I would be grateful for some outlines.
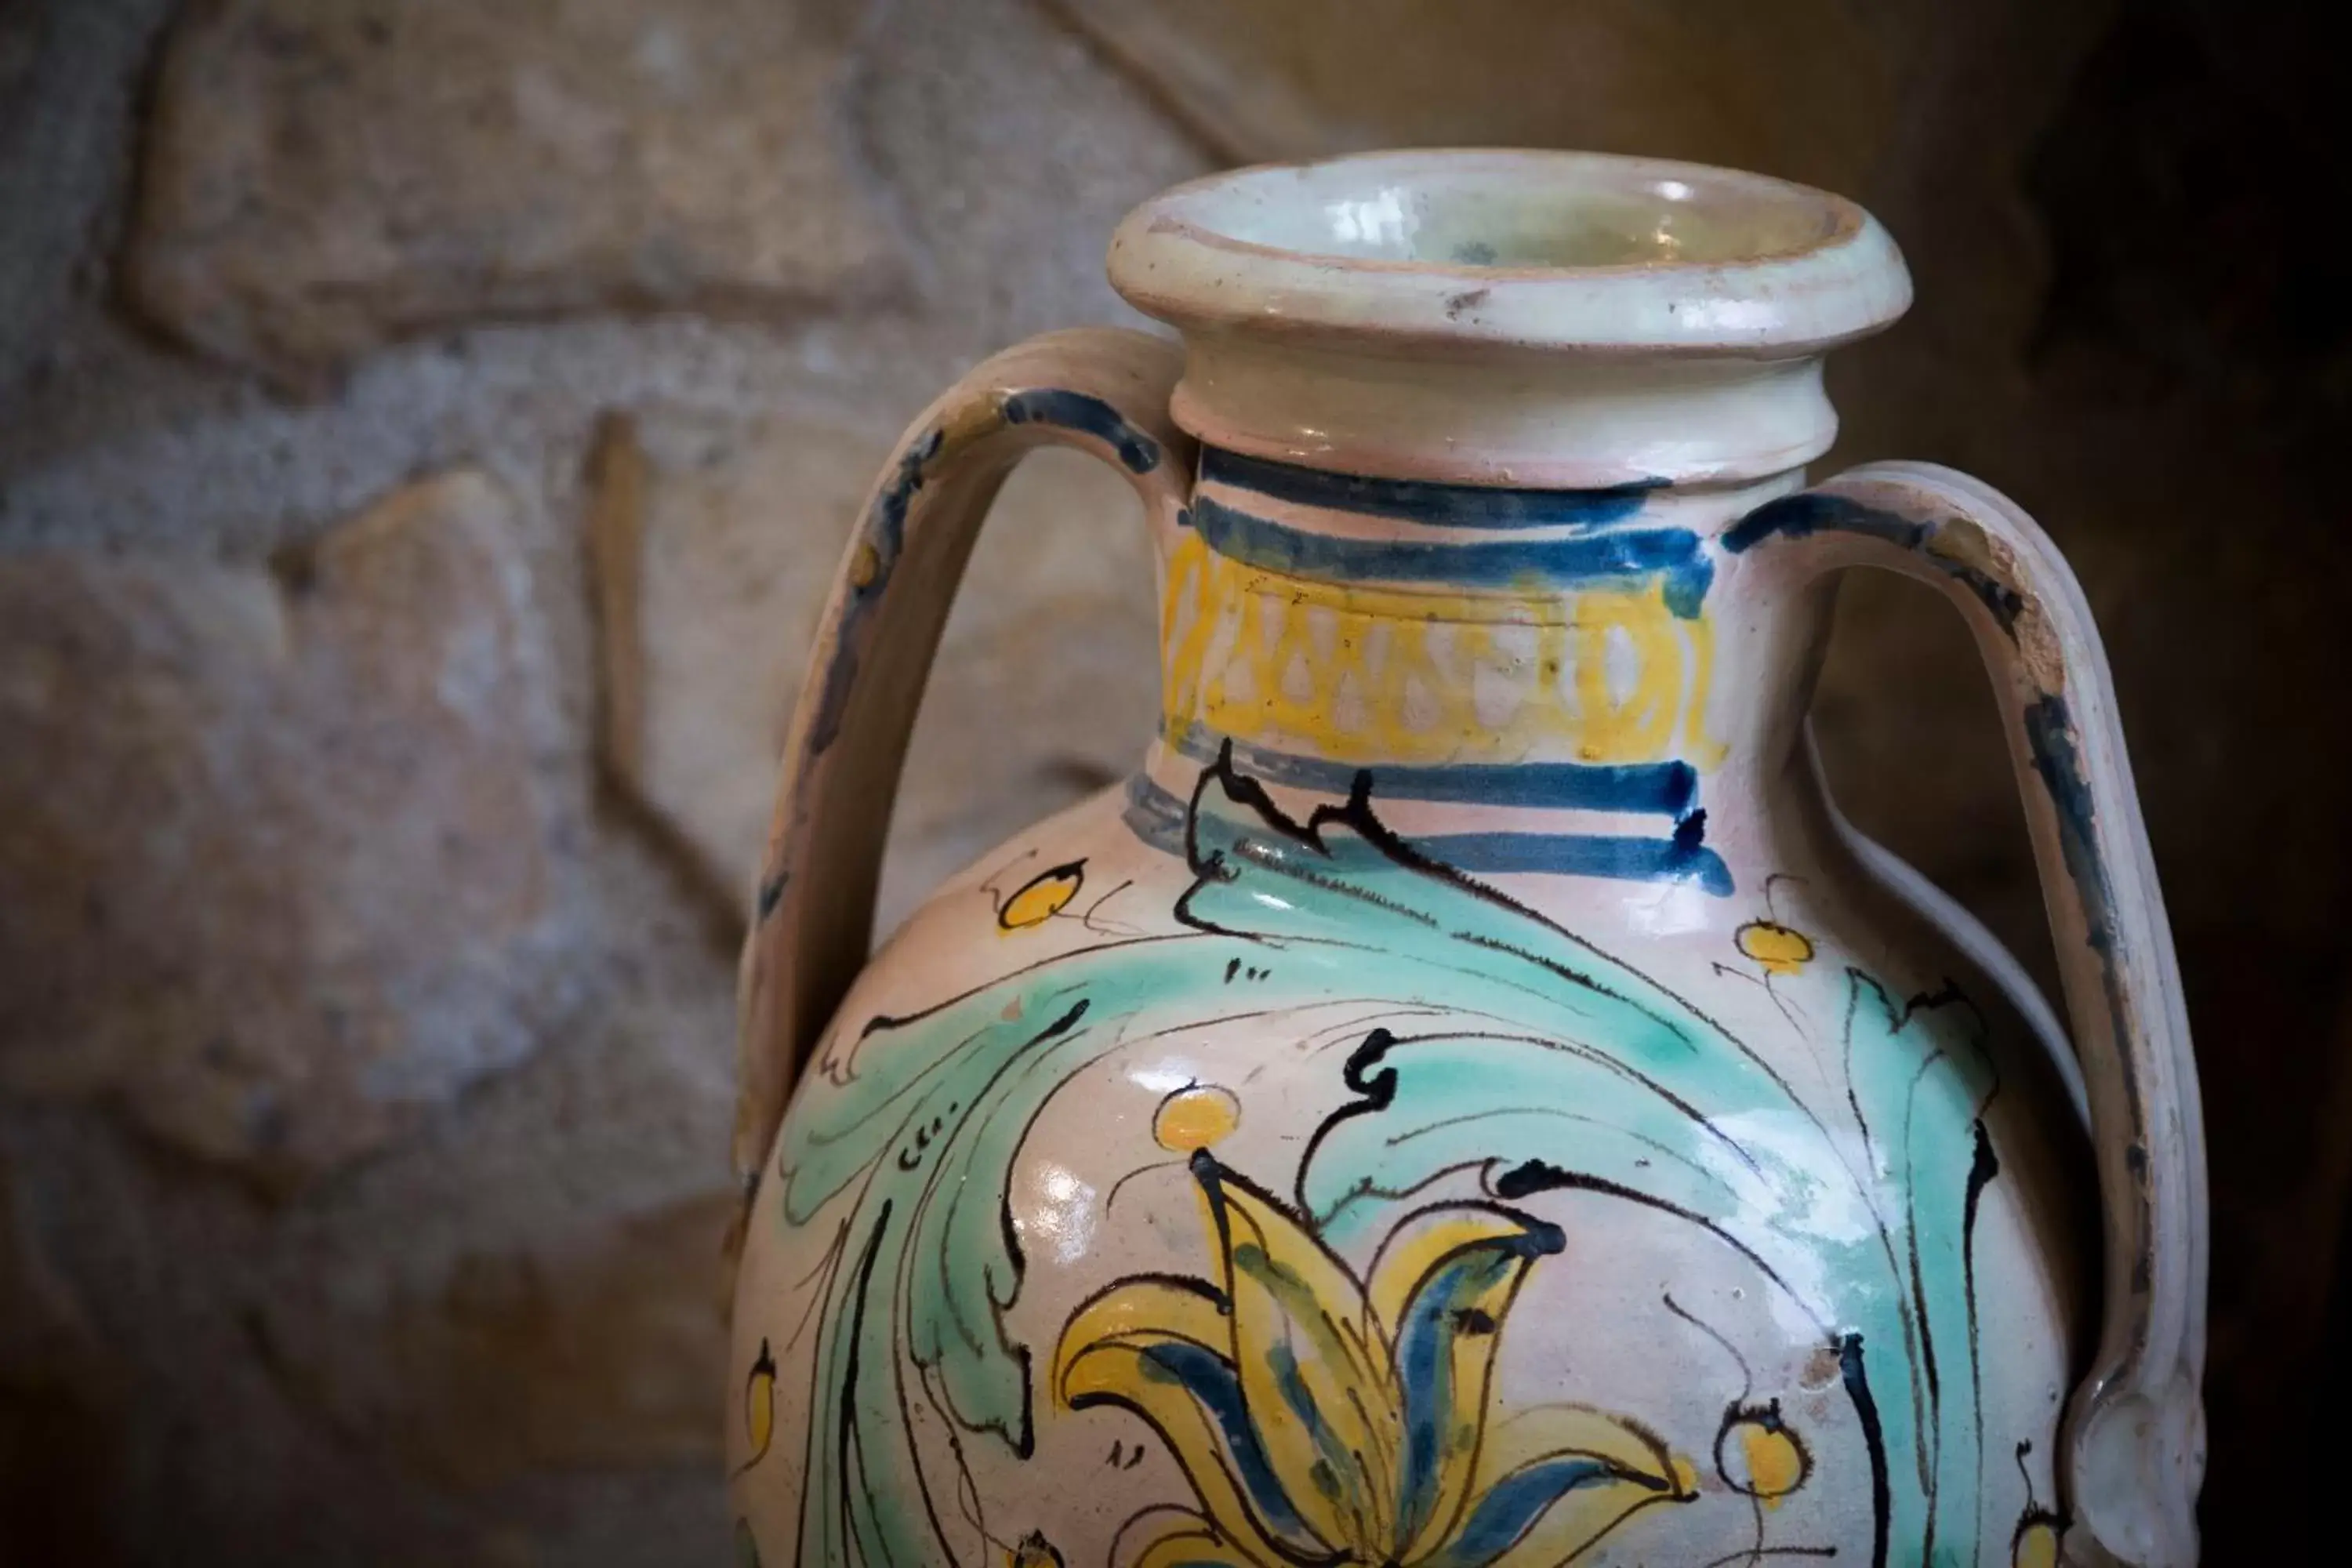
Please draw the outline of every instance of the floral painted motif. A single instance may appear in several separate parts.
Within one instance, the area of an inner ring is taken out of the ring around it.
[[[1506,1422],[1494,1419],[1492,1370],[1510,1310],[1531,1267],[1563,1246],[1558,1227],[1497,1205],[1438,1205],[1410,1217],[1381,1249],[1363,1283],[1281,1204],[1201,1152],[1191,1162],[1220,1267],[1218,1281],[1153,1277],[1118,1283],[1079,1310],[1065,1330],[1055,1372],[1055,1394],[1067,1407],[1123,1406],[1149,1421],[1181,1464],[1203,1511],[1156,1510],[1142,1523],[1158,1525],[1125,1556],[1130,1568],[1358,1563],[1430,1568],[1507,1568],[1569,1562],[1641,1508],[1695,1498],[1692,1472],[1650,1435],[1626,1419],[1570,1405],[1531,1410]]]
[[[2000,1173],[1982,1116],[1997,1088],[1976,1012],[1954,993],[1900,1001],[1860,970],[1822,975],[1841,1004],[1843,1108],[1812,1103],[1749,1044],[1655,980],[1398,837],[1372,809],[1370,782],[1297,821],[1224,752],[1201,777],[1181,827],[1192,879],[1173,907],[1179,929],[1057,951],[918,1013],[844,1025],[824,1043],[782,1130],[768,1202],[824,1240],[814,1283],[798,1560],[862,1568],[911,1568],[972,1560],[950,1543],[965,1480],[925,1462],[908,1412],[938,1418],[961,1464],[981,1445],[1027,1460],[1050,1406],[1118,1402],[1150,1420],[1183,1466],[1199,1508],[1129,1564],[1533,1564],[1566,1563],[1642,1505],[1688,1499],[1688,1474],[1625,1419],[1582,1411],[1491,1412],[1486,1379],[1509,1301],[1558,1233],[1513,1206],[1565,1192],[1632,1205],[1730,1249],[1769,1287],[1775,1312],[1809,1322],[1862,1438],[1874,1565],[1971,1563],[1997,1523],[1986,1517],[1973,1231],[1981,1195]],[[1028,1267],[1004,1201],[1027,1130],[1077,1073],[1114,1054],[1247,1015],[1257,1026],[1343,1004],[1355,1011],[1356,1043],[1335,1074],[1349,1095],[1313,1132],[1276,1203],[1208,1154],[1243,1114],[1233,1091],[1195,1084],[1171,1093],[1150,1121],[1152,1149],[1189,1156],[1216,1239],[1218,1281],[1150,1279],[1117,1287],[1065,1326],[1050,1386],[1007,1321]],[[1811,1457],[1759,1417],[1717,1461],[1728,1489],[1763,1509],[1807,1483]],[[989,907],[1009,942],[1070,914],[1084,867],[1075,860]],[[1808,970],[1780,927],[1767,983]],[[1339,1259],[1381,1249],[1362,1284]],[[1430,1206],[1440,1184],[1471,1200]]]

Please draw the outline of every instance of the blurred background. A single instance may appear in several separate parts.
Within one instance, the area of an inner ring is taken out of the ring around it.
[[[2342,735],[2352,552],[2328,460],[2348,427],[2346,98],[2315,6],[2140,0],[0,0],[0,1560],[9,1563],[647,1565],[723,1560],[719,1447],[733,948],[803,647],[861,492],[898,427],[970,361],[1036,330],[1131,318],[1100,278],[1109,228],[1140,197],[1221,165],[1398,143],[1517,143],[1660,153],[1769,171],[1861,197],[1906,247],[1920,301],[1902,327],[1833,361],[1843,461],[1911,456],[1969,468],[2037,511],[2082,575],[2106,636],[2201,1047],[2215,1197],[2209,1563],[2312,1561],[2352,1383],[2345,1200],[2352,1157]],[[1042,458],[1021,472],[982,547],[926,708],[895,836],[884,919],[1006,832],[1125,771],[1151,722],[1150,563],[1117,480]],[[1849,584],[1816,721],[1850,813],[1983,915],[2049,980],[2039,897],[1986,684],[1957,620],[1922,590],[1865,579]]]

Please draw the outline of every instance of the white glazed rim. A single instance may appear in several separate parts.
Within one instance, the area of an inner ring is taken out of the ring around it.
[[[1485,347],[1785,357],[1812,353],[1885,327],[1909,305],[1910,280],[1894,240],[1868,212],[1841,196],[1774,178],[1700,164],[1587,153],[1495,149],[1387,152],[1236,170],[1175,186],[1134,209],[1114,232],[1108,268],[1114,288],[1138,310],[1185,331],[1236,331],[1440,351]],[[1449,203],[1525,222],[1579,226],[1623,249],[1653,248],[1638,259],[1373,254],[1391,234],[1348,249],[1304,243],[1319,223],[1336,236],[1360,210],[1408,227],[1447,216]]]

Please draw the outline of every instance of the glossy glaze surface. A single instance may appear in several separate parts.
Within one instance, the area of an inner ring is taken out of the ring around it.
[[[1793,325],[1769,350],[1801,377],[1722,361],[1662,379],[1636,355],[1512,381],[1508,355],[1444,430],[1275,333],[1258,361],[1198,347],[1171,404],[1202,449],[1164,424],[1173,365],[1141,340],[1044,340],[952,391],[910,434],[843,570],[828,672],[804,699],[746,975],[750,1206],[737,1301],[733,1468],[744,1558],[773,1563],[1510,1564],[1681,1563],[2049,1563],[2138,1542],[2142,1561],[2187,1561],[2158,1473],[2193,1474],[2195,1321],[2164,1313],[2202,1259],[2168,1217],[2173,1166],[2138,1157],[2143,1208],[2109,1206],[2108,1233],[2164,1242],[2100,1336],[2092,1120],[2160,1089],[2175,1137],[2193,1147],[2193,1085],[2152,1073],[2144,1016],[2163,1000],[2161,910],[2112,845],[2116,785],[2071,586],[2006,544],[2021,519],[1922,468],[1805,494],[1788,441],[1827,442],[1807,405],[1817,329]],[[855,906],[897,711],[952,583],[953,559],[997,473],[1034,438],[1067,438],[1122,465],[1145,496],[1162,561],[1163,712],[1131,781],[1013,841],[943,889],[840,994],[828,908]],[[2047,1013],[1983,933],[1845,829],[1817,784],[1801,720],[1831,608],[1829,571],[1861,560],[1937,575],[2006,663],[2038,827],[2083,848],[2053,907],[2086,957],[2068,975],[2079,1033],[2116,1043],[2080,1075]],[[1656,470],[1638,485],[1498,485],[1494,456],[1554,414],[1600,402]],[[1235,438],[1232,418],[1289,390],[1363,411],[1346,445],[1391,460],[1345,468],[1272,421]],[[1906,293],[1890,247],[1857,300],[1796,301],[1785,317],[1860,319]],[[779,1127],[765,1100],[763,1055],[805,1028],[806,1069]],[[1396,279],[1342,251],[1324,286],[1370,312]],[[1804,285],[1835,295],[1859,225],[1837,223]],[[1486,172],[1430,210],[1508,210]],[[1760,231],[1770,239],[1843,205],[1808,192]],[[1645,298],[1727,283],[1617,269]],[[2173,1413],[2116,1440],[2116,1401]],[[1550,224],[1578,190],[1549,189],[1525,221]],[[1635,197],[1667,177],[1645,163],[1619,172]]]

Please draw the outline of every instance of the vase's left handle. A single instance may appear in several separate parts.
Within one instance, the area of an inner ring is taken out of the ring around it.
[[[1140,493],[1150,526],[1169,527],[1186,500],[1192,448],[1167,415],[1182,357],[1176,344],[1133,331],[1088,329],[1046,334],[996,354],[951,387],[915,421],[887,460],[845,552],[784,747],[780,789],[741,967],[739,997],[740,1095],[733,1158],[749,1191],[776,1131],[793,1080],[867,955],[879,862],[907,744],[933,654],[981,522],[1009,471],[1026,452],[1046,444],[1076,447],[1111,463]]]

